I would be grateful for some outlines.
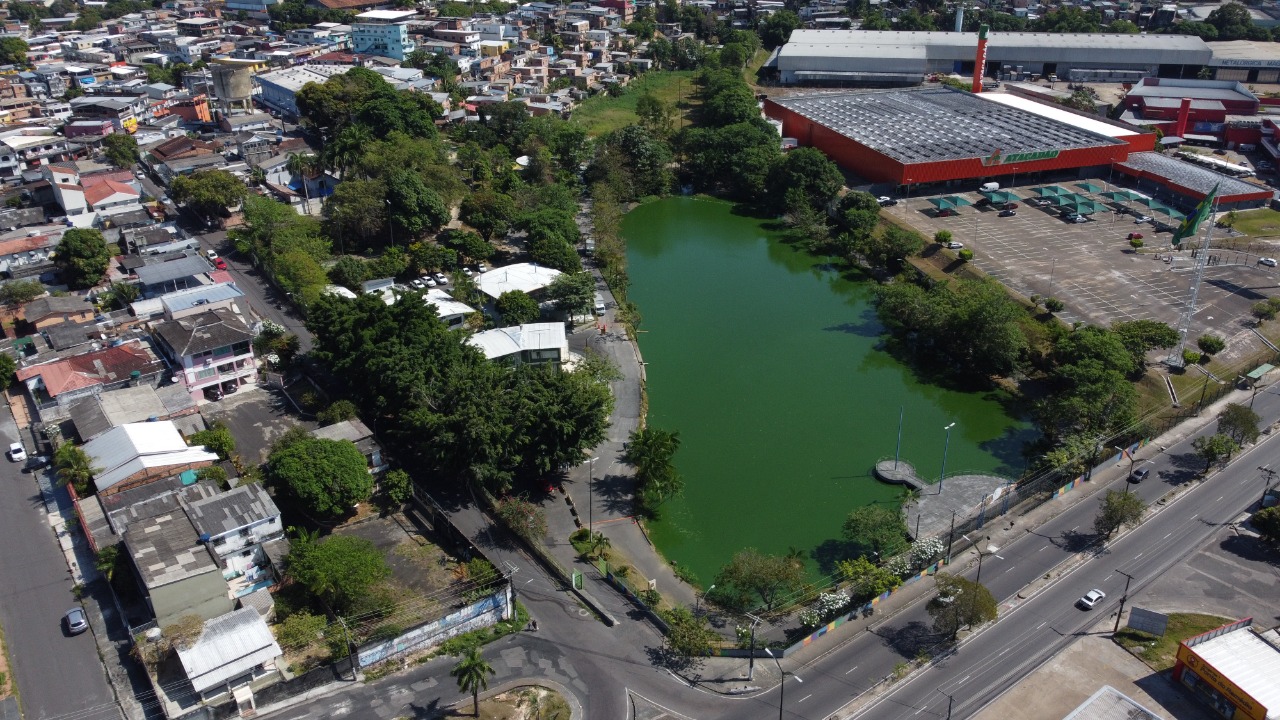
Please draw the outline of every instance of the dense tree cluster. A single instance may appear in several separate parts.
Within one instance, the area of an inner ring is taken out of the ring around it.
[[[326,296],[313,303],[307,323],[317,339],[315,354],[345,385],[346,394],[361,408],[362,416],[396,447],[401,461],[445,482],[473,482],[500,494],[517,478],[540,475],[582,460],[583,452],[603,441],[613,401],[607,385],[585,372],[562,372],[550,366],[520,365],[512,368],[488,361],[459,333],[448,330],[430,307],[409,297],[389,306],[376,297],[364,296],[352,301]]]

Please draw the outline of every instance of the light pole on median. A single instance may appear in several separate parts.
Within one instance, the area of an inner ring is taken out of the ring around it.
[[[980,584],[980,580],[982,567],[982,563],[984,554],[995,554],[993,553],[984,553],[979,543],[975,542],[965,534],[961,536],[970,542],[979,555],[979,563],[976,577],[974,582]]]
[[[708,594],[716,588],[716,584],[712,584],[704,593],[699,593],[696,597],[695,612],[694,614],[695,618],[699,616],[700,606],[700,602],[704,595]]]
[[[1116,449],[1120,451],[1123,455],[1127,455],[1130,460],[1129,473],[1125,480],[1124,491],[1126,495],[1129,494],[1129,486],[1133,476],[1134,465],[1137,457],[1126,449],[1119,446],[1112,446]]]
[[[942,463],[942,468],[940,478],[938,495],[941,494],[943,490],[943,484],[945,480],[945,475],[947,455],[949,450],[949,441],[951,430],[956,424],[956,421],[943,428],[946,432],[946,439],[944,445],[944,451]]]
[[[780,673],[780,688],[779,711],[779,720],[783,720],[783,712],[785,692],[785,678],[787,673],[782,670],[778,656],[774,655],[770,649],[766,647],[765,652],[775,661]],[[803,683],[802,679],[794,673],[790,673],[793,678],[799,683]]]
[[[588,489],[589,493],[588,510],[588,525],[589,537],[593,530],[593,477],[594,463],[600,458],[594,457],[586,461],[589,466],[589,470]]]

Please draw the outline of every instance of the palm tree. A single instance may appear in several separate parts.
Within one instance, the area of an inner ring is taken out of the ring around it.
[[[58,472],[59,481],[64,484],[70,483],[82,496],[87,492],[94,475],[98,470],[92,467],[92,460],[83,449],[68,442],[58,447],[53,456],[53,463]]]
[[[473,697],[474,715],[479,718],[478,703],[478,693],[488,688],[488,676],[496,673],[487,661],[482,658],[478,648],[472,648],[462,660],[452,669],[450,674],[455,677],[460,691],[471,693]]]
[[[312,168],[314,164],[313,158],[309,155],[304,155],[300,153],[288,153],[286,160],[286,168],[292,175],[301,177],[302,184],[306,201],[306,212],[310,213],[309,196],[309,189],[307,183],[307,174]]]
[[[609,538],[602,533],[594,531],[591,535],[591,541],[590,545],[592,553],[599,557],[612,546]]]

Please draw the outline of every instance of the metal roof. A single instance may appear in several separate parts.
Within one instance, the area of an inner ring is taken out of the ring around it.
[[[183,311],[197,306],[237,299],[245,295],[232,283],[220,283],[218,284],[195,287],[166,294],[160,298],[164,306],[170,313]]]
[[[796,96],[773,99],[775,103],[876,151],[906,164],[986,157],[997,151],[1007,154],[1104,146],[1122,142],[1018,108],[988,101],[976,95],[942,87],[920,89]]]
[[[1182,81],[1162,79],[1159,84],[1140,84],[1130,90],[1126,97],[1163,98],[1202,100],[1210,100],[1240,102],[1257,102],[1257,98],[1239,83],[1220,81]]]
[[[1272,192],[1268,189],[1186,162],[1155,152],[1143,152],[1131,154],[1120,166],[1161,178],[1206,196],[1217,185],[1219,189],[1219,197],[1228,197],[1237,195]]]
[[[176,260],[140,267],[135,272],[142,284],[147,285],[154,285],[195,276],[210,271],[210,266],[206,260],[198,256],[186,256]]]
[[[226,534],[279,515],[279,510],[262,486],[254,483],[239,485],[229,491],[191,503],[187,507],[188,515],[199,533],[213,537]]]
[[[1068,715],[1063,720],[1160,720],[1160,716],[1149,710],[1137,702],[1110,686],[1104,686]]]
[[[1254,633],[1250,627],[1243,627],[1197,643],[1190,649],[1243,692],[1251,697],[1261,706],[1267,709],[1266,719],[1275,720],[1280,717],[1280,684],[1276,682],[1280,675],[1280,648],[1272,644],[1277,642],[1276,631],[1267,631],[1273,643],[1268,642]]]
[[[263,618],[252,608],[242,608],[207,621],[199,638],[191,647],[178,649],[178,655],[188,678],[197,692],[203,692],[249,672],[255,667],[280,657],[283,653]]]
[[[567,341],[563,322],[535,323],[489,330],[480,332],[468,338],[467,343],[480,349],[488,359],[497,359],[525,351],[557,349],[565,350]]]

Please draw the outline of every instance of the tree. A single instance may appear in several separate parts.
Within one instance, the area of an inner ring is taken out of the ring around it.
[[[471,693],[473,697],[474,715],[479,718],[478,693],[488,688],[488,676],[495,674],[494,670],[487,661],[482,658],[478,647],[472,647],[457,665],[449,672],[456,679],[459,690],[465,693]]]
[[[189,444],[193,446],[203,446],[209,451],[218,455],[221,460],[226,461],[235,455],[236,443],[228,427],[220,422],[215,422],[212,426],[205,430],[197,432],[191,435]]]
[[[1210,334],[1201,335],[1197,340],[1197,345],[1201,351],[1208,355],[1213,355],[1218,353],[1225,349],[1226,343],[1221,337]]]
[[[99,471],[92,466],[92,460],[82,448],[68,442],[59,446],[53,454],[53,466],[57,470],[59,483],[72,485],[81,497],[89,495],[93,491],[92,478]]]
[[[1194,440],[1192,445],[1201,459],[1205,460],[1206,464],[1204,472],[1208,473],[1213,464],[1225,458],[1229,460],[1231,455],[1239,448],[1238,444],[1228,435],[1220,432],[1211,436],[1202,436]]]
[[[1178,332],[1167,324],[1152,320],[1138,320],[1113,323],[1111,330],[1132,355],[1134,369],[1144,368],[1146,353],[1155,348],[1167,349],[1175,346],[1179,338]]]
[[[803,203],[816,210],[825,211],[830,200],[834,197],[844,184],[843,176],[836,165],[819,150],[808,146],[791,151],[775,168],[769,179],[770,195],[776,208],[782,210],[792,210],[797,205]]]
[[[368,264],[358,256],[342,255],[328,271],[329,279],[334,283],[352,290],[359,290],[363,282],[370,279]]]
[[[237,177],[223,170],[208,170],[197,172],[189,176],[180,176],[173,181],[170,190],[170,196],[175,202],[185,205],[206,219],[228,216],[230,208],[240,205],[245,199],[247,188]]]
[[[509,326],[526,324],[536,321],[540,315],[538,302],[522,291],[515,290],[505,292],[500,295],[495,304],[495,308],[502,318],[504,323]]]
[[[1045,299],[1044,302],[1045,309],[1051,314],[1060,312],[1065,308],[1065,304],[1060,300],[1051,297]]]
[[[326,426],[349,420],[355,419],[358,415],[358,408],[350,400],[340,399],[331,404],[326,408],[317,414],[317,419],[322,426]]]
[[[16,376],[17,366],[16,360],[12,356],[7,353],[0,353],[0,388],[8,388],[13,382]]]
[[[860,554],[875,554],[881,563],[906,548],[908,530],[899,511],[886,505],[870,504],[854,509],[846,518],[843,525],[843,534],[857,549]]]
[[[390,171],[386,176],[387,199],[390,204],[390,220],[403,232],[415,237],[423,232],[437,230],[450,220],[450,211],[438,193],[428,187],[421,176],[416,172],[404,169]]]
[[[855,592],[854,597],[861,599],[869,599],[894,589],[901,585],[902,579],[893,572],[860,556],[851,560],[842,560],[837,563],[837,570],[842,578],[849,583]]]
[[[356,536],[335,534],[319,542],[308,540],[295,542],[286,559],[287,574],[302,585],[340,614],[350,611],[373,586],[389,577],[392,572],[382,554],[370,540]]]
[[[675,654],[686,657],[698,657],[707,655],[710,651],[712,643],[717,639],[717,634],[708,625],[706,617],[697,617],[685,607],[676,607],[660,612],[669,629],[665,639],[668,649]]]
[[[777,602],[798,589],[803,584],[805,575],[804,566],[782,556],[765,555],[752,547],[738,552],[716,577],[715,584],[724,590],[722,596],[744,608],[748,607],[753,595],[764,605],[766,610],[772,610]]]
[[[55,251],[54,261],[68,285],[74,289],[90,288],[98,284],[105,274],[113,255],[101,232],[97,230],[76,228],[64,233]]]
[[[1251,309],[1252,314],[1261,321],[1270,320],[1276,317],[1278,310],[1275,304],[1268,301],[1261,301],[1253,305]]]
[[[594,277],[588,272],[564,273],[555,278],[547,288],[546,293],[547,298],[553,301],[556,308],[571,314],[584,314],[589,313],[594,301],[595,287]]]
[[[545,514],[541,508],[525,499],[513,497],[507,497],[499,500],[497,504],[497,513],[504,523],[518,535],[533,544],[541,544],[547,533]]]
[[[26,55],[30,48],[26,42],[20,38],[16,37],[7,37],[0,40],[0,65],[18,65],[25,66],[29,63]],[[13,8],[10,6],[10,14],[13,15]]]
[[[122,133],[113,133],[105,137],[103,141],[103,148],[106,158],[115,165],[122,168],[130,168],[138,161],[138,146],[135,136]]]
[[[455,257],[460,257],[477,262],[489,259],[495,252],[494,246],[485,238],[473,232],[453,230],[449,230],[439,234],[436,241],[453,252]],[[504,228],[501,233],[507,233]]]
[[[1108,490],[1102,501],[1099,511],[1094,521],[1094,528],[1097,533],[1105,538],[1109,538],[1117,530],[1126,524],[1131,525],[1140,522],[1146,510],[1146,504],[1139,496],[1131,493]]]
[[[471,194],[462,201],[459,210],[460,219],[478,231],[485,241],[492,241],[495,236],[505,237],[516,215],[516,207],[510,196],[490,190],[481,190]]]
[[[306,212],[310,212],[310,205],[308,176],[317,164],[317,160],[313,155],[291,152],[286,155],[286,170],[294,177],[299,179],[304,191],[304,198],[306,202]]]
[[[36,278],[24,280],[12,280],[0,286],[0,304],[15,306],[23,305],[46,294],[46,287]]]
[[[636,100],[636,113],[643,125],[652,132],[660,136],[666,136],[672,131],[677,112],[671,104],[661,100],[649,92],[645,92]]]
[[[960,576],[947,573],[938,573],[935,577],[936,597],[925,607],[933,619],[935,630],[954,639],[961,629],[974,627],[994,620],[997,615],[997,604],[989,590],[983,585]]]
[[[1230,438],[1232,442],[1239,446],[1254,442],[1260,434],[1259,424],[1261,420],[1260,416],[1247,406],[1230,402],[1218,416],[1218,432]]]
[[[795,13],[788,10],[783,10],[771,14],[760,23],[758,30],[762,45],[767,49],[771,50],[787,42],[792,32],[802,26],[801,20]]]
[[[379,484],[388,502],[397,506],[402,505],[409,500],[412,495],[412,480],[409,474],[401,469],[394,469],[384,475]]]
[[[122,309],[128,309],[130,305],[141,295],[141,287],[132,283],[117,281],[110,284],[109,291],[104,294],[108,303],[113,304]]]
[[[368,499],[373,489],[373,481],[363,454],[351,441],[337,441],[311,437],[274,452],[268,458],[267,469],[269,477],[281,486],[289,489],[301,502],[305,511],[324,517],[336,517],[349,513],[353,506]]]
[[[635,468],[641,504],[646,511],[651,513],[660,505],[683,490],[684,480],[672,461],[680,445],[679,433],[660,429],[652,426],[646,426],[631,433],[624,460]]]
[[[321,638],[329,623],[324,616],[303,611],[292,613],[281,622],[274,627],[277,640],[286,651],[296,651],[311,645]]]
[[[1280,545],[1280,506],[1274,506],[1259,511],[1252,516],[1251,523],[1263,540],[1274,545]]]

